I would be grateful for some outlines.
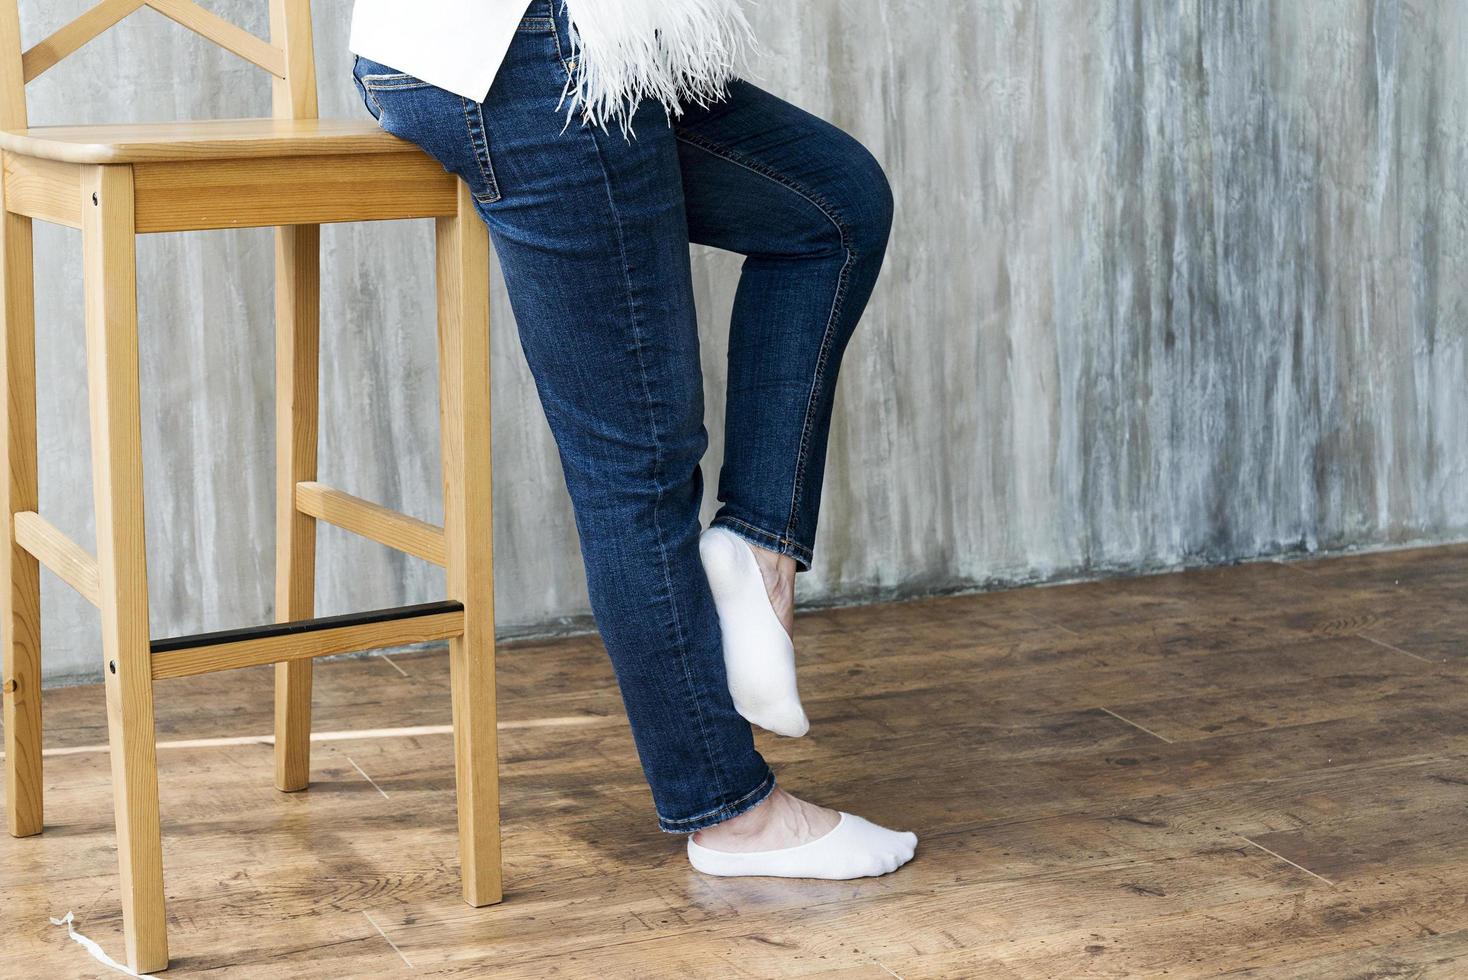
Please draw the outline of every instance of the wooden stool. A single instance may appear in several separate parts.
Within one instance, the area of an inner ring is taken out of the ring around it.
[[[0,144],[4,168],[0,276],[3,293],[3,431],[7,468],[0,489],[6,540],[3,565],[4,711],[8,819],[13,836],[38,835],[43,827],[39,561],[100,609],[127,963],[139,973],[168,965],[154,726],[154,679],[275,663],[275,780],[282,792],[308,786],[312,657],[447,638],[450,645],[457,807],[464,898],[476,907],[501,899],[497,779],[492,585],[487,236],[468,190],[430,158],[367,121],[318,122],[309,0],[271,0],[269,44],[187,0],[105,0],[24,52],[19,37],[18,0],[0,0]],[[150,635],[146,574],[136,306],[135,235],[145,233],[276,225],[277,625],[164,639]],[[317,483],[319,280],[319,224],[326,222],[436,218],[444,526],[436,527]],[[113,126],[28,128],[24,85],[123,18],[146,5],[274,75],[274,119]],[[91,556],[38,514],[35,391],[32,218],[81,229],[84,243],[86,346],[98,554]],[[446,602],[314,619],[315,521],[326,521],[446,568]]]

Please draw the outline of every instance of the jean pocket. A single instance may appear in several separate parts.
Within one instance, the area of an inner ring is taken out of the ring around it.
[[[384,130],[417,145],[440,163],[446,171],[464,180],[478,203],[492,204],[501,198],[494,171],[480,103],[447,91],[406,73],[362,71],[354,74],[367,107]]]

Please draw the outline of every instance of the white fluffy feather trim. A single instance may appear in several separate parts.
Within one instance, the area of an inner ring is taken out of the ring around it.
[[[563,0],[570,20],[573,68],[562,98],[570,113],[604,129],[610,121],[619,123],[625,132],[638,105],[649,98],[662,104],[671,118],[680,115],[682,104],[689,101],[704,105],[721,98],[727,85],[742,69],[755,41],[740,0]]]

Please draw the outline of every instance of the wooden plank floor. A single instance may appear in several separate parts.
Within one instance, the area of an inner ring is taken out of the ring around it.
[[[916,862],[886,879],[835,883],[705,879],[687,868],[678,838],[658,833],[605,655],[593,638],[506,645],[500,669],[506,904],[476,911],[460,903],[456,876],[447,661],[441,653],[329,662],[318,667],[314,788],[288,796],[272,790],[269,669],[160,682],[158,714],[166,879],[175,977],[904,977],[1468,977],[1468,545],[895,603],[802,615],[797,634],[812,734],[801,740],[760,739],[789,789],[921,834]],[[46,692],[48,828],[40,839],[0,838],[0,977],[111,977],[47,919],[67,912],[114,957],[122,952],[101,687]]]

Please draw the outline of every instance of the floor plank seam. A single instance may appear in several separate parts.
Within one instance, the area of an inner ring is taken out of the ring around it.
[[[1251,845],[1298,870],[1323,882],[1332,888],[1336,887],[1334,882],[1289,859],[1242,834],[1237,835]]]
[[[1168,744],[1175,744],[1173,740],[1159,734],[1101,705],[1096,706],[1104,712],[1132,727],[1137,729]]]

